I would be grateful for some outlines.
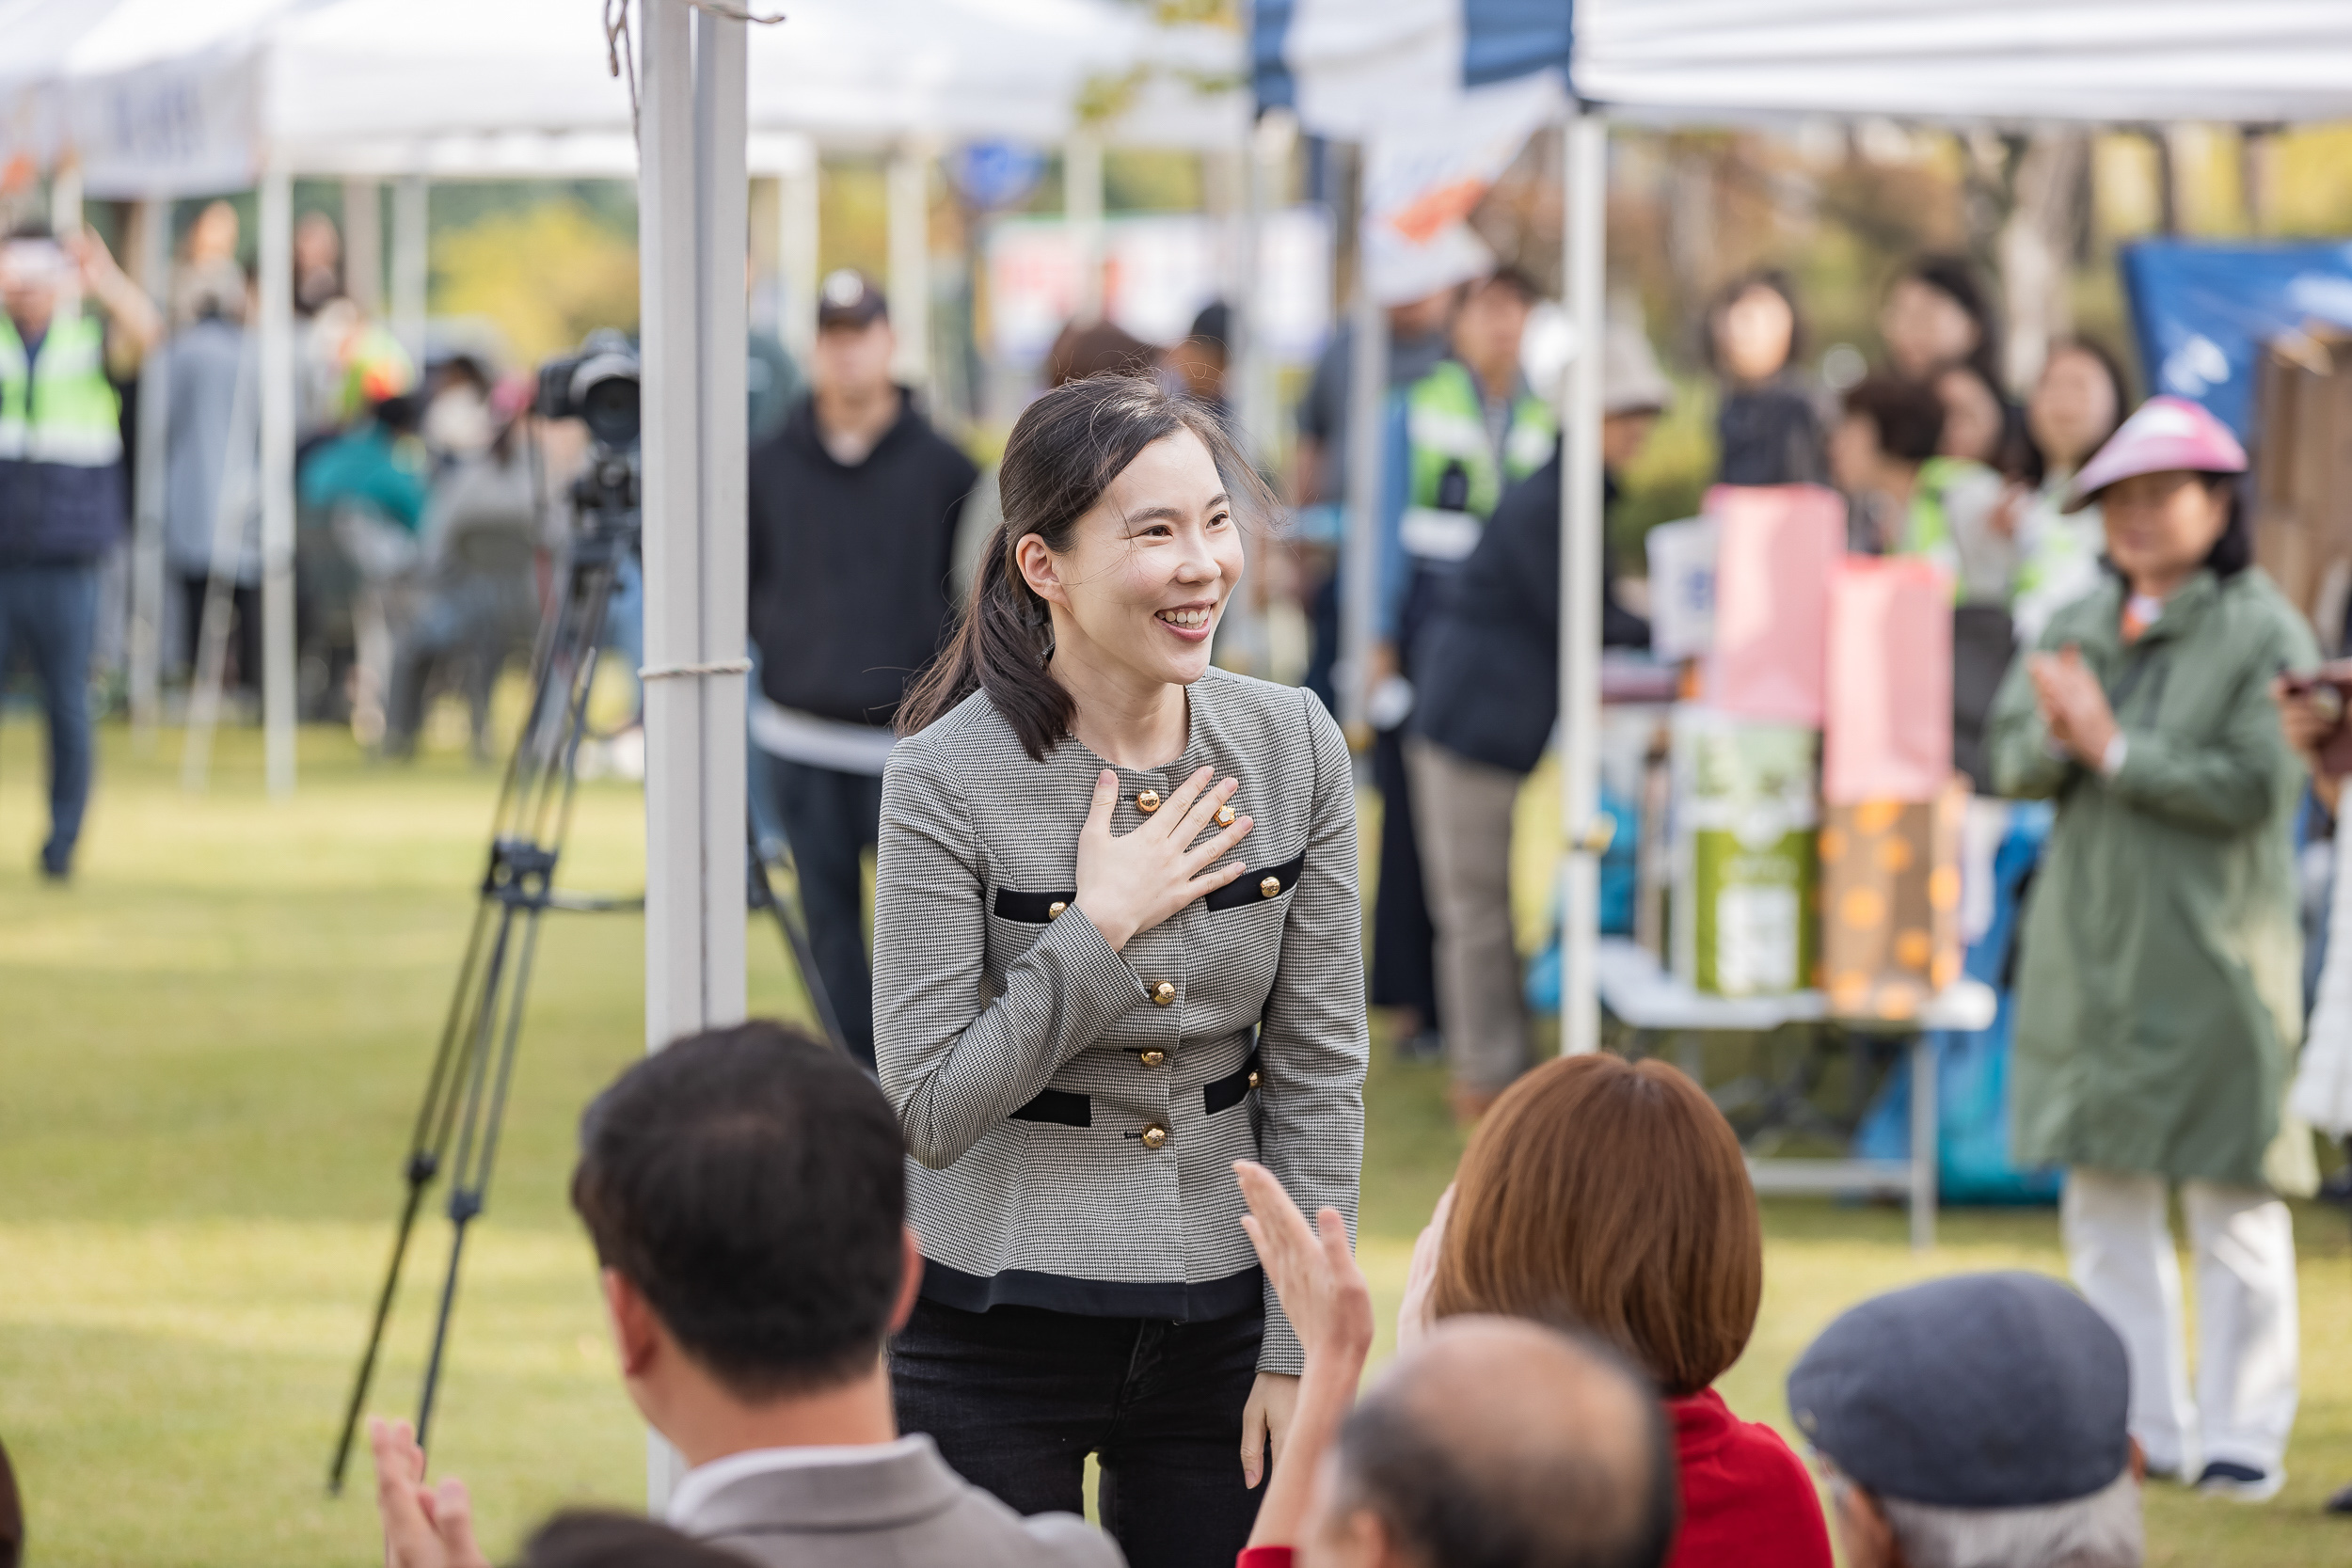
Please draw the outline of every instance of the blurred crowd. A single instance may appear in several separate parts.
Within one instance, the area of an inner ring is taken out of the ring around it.
[[[1521,365],[1536,288],[1506,269],[1464,277],[1436,293],[1391,304],[1375,637],[1364,681],[1375,779],[1383,800],[1373,982],[1374,1005],[1395,1008],[1409,1054],[1451,1057],[1460,1109],[1473,1117],[1529,1060],[1505,889],[1513,800],[1549,743],[1557,709],[1558,460],[1555,417]],[[2068,483],[2132,407],[2117,356],[2091,339],[2053,341],[2020,401],[1998,361],[2002,331],[1973,266],[1959,258],[1928,255],[1903,267],[1886,285],[1879,323],[1886,360],[1869,368],[1848,349],[1839,386],[1809,370],[1803,306],[1788,276],[1766,269],[1732,279],[1709,302],[1696,337],[1713,381],[1717,484],[1831,484],[1846,499],[1851,550],[1931,558],[1954,573],[1962,604],[1989,609],[1980,645],[1958,650],[1986,705],[2015,646],[2030,645],[2055,610],[2097,586],[2104,544],[2098,509],[2063,510]],[[1295,532],[1274,575],[1297,595],[1314,641],[1306,680],[1336,709],[1346,492],[1350,339],[1343,332],[1325,354],[1296,411]],[[1680,395],[1637,322],[1615,320],[1603,345],[1605,495],[1612,515],[1655,426]],[[1647,646],[1645,570],[1611,549],[1600,587],[1604,644],[1634,651]],[[1963,755],[1976,755],[1981,709],[1960,736]]]

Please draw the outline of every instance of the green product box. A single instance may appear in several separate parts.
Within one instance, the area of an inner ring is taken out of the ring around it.
[[[1699,991],[1730,996],[1782,994],[1808,988],[1816,966],[1818,926],[1816,907],[1819,734],[1812,730],[1740,720],[1701,708],[1685,706],[1675,713],[1672,748],[1674,892],[1670,948],[1674,972]]]

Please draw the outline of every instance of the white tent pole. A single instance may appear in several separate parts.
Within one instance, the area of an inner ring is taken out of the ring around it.
[[[50,199],[50,227],[55,235],[65,236],[78,234],[85,224],[82,173],[78,163],[70,158],[57,167],[52,178]]]
[[[898,381],[921,389],[928,384],[930,368],[930,322],[929,150],[918,144],[902,144],[893,150],[887,166],[887,292],[898,347],[891,372]]]
[[[167,401],[167,349],[160,343],[144,356],[139,371],[134,452],[135,504],[128,657],[130,715],[135,744],[142,751],[152,745],[160,710],[161,633],[165,588],[163,542]],[[169,265],[173,202],[162,198],[141,202],[135,272],[142,288],[162,311],[169,312]]]
[[[640,10],[639,182],[642,366],[644,655],[646,669],[691,665],[700,660],[700,497],[695,121],[691,52],[694,14],[687,0],[646,0]],[[644,681],[645,781],[645,1031],[649,1053],[704,1023],[700,681],[682,677]],[[679,1455],[657,1434],[648,1433],[648,1511],[660,1517],[684,1466]]]
[[[1103,284],[1105,244],[1104,222],[1104,161],[1102,142],[1091,131],[1073,133],[1064,147],[1064,215],[1077,268],[1073,318],[1083,325],[1100,320],[1105,310]]]
[[[282,163],[273,157],[261,183],[258,259],[261,297],[261,454],[262,578],[263,706],[266,782],[273,796],[290,795],[295,784],[294,462],[295,422],[291,177]]]
[[[1342,639],[1335,673],[1342,719],[1353,738],[1366,734],[1369,668],[1378,581],[1378,517],[1384,474],[1383,447],[1389,372],[1389,337],[1385,313],[1374,293],[1367,265],[1367,250],[1359,231],[1354,293],[1350,308],[1351,359],[1347,414],[1346,539],[1342,555]]]
[[[422,175],[403,175],[394,184],[389,305],[393,334],[420,370],[424,361],[429,256],[428,184]]]
[[[1241,195],[1233,235],[1230,282],[1226,291],[1230,318],[1226,376],[1227,393],[1252,457],[1263,464],[1270,458],[1272,431],[1259,373],[1263,356],[1258,303],[1269,179],[1255,125],[1245,135],[1237,158]]]
[[[342,182],[342,232],[345,293],[369,317],[378,317],[383,300],[383,240],[379,180],[351,177]]]
[[[698,566],[693,587],[699,601],[695,661],[742,660],[747,649],[747,330],[743,266],[748,245],[746,24],[709,8],[695,9],[695,220],[699,293],[697,353],[700,360]],[[747,823],[746,677],[740,674],[688,680],[681,694],[699,706],[703,1024],[707,1026],[740,1022],[747,1008],[745,956]]]
[[[1588,107],[1571,115],[1566,130],[1564,250],[1566,303],[1575,334],[1564,398],[1560,658],[1564,924],[1562,1050],[1566,1055],[1598,1049],[1598,1006],[1594,970],[1597,939],[1599,774],[1602,527],[1602,343],[1605,328],[1606,120]]]
[[[814,346],[816,301],[819,269],[820,156],[812,144],[805,166],[787,171],[781,177],[779,209],[780,328],[783,342],[806,375]]]
[[[1248,143],[1245,193],[1246,236],[1241,261],[1237,306],[1239,341],[1234,346],[1233,372],[1240,376],[1240,404],[1246,428],[1261,461],[1268,461],[1280,444],[1277,367],[1269,346],[1263,305],[1267,218],[1287,196],[1285,175],[1296,138],[1296,119],[1285,110],[1274,110],[1260,118]]]

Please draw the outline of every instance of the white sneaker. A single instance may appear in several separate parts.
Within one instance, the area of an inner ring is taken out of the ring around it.
[[[2228,1461],[2212,1461],[2205,1465],[2196,1483],[2198,1492],[2249,1503],[2269,1501],[2282,1489],[2286,1478],[2282,1469],[2264,1470]]]

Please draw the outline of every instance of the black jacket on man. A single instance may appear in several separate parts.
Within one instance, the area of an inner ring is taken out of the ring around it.
[[[954,607],[950,559],[961,513],[978,475],[975,465],[930,426],[901,391],[901,413],[862,462],[846,467],[827,452],[817,429],[812,397],[801,398],[777,434],[752,451],[749,479],[749,610],[751,636],[760,650],[763,691],[776,705],[828,719],[881,725],[889,722],[912,675],[933,657],[946,635]]]
[[[1412,726],[1417,733],[1465,758],[1514,772],[1530,772],[1540,758],[1558,714],[1561,459],[1556,451],[1550,462],[1506,491],[1421,637],[1412,674],[1416,696]],[[1647,646],[1648,625],[1617,603],[1606,560],[1602,594],[1604,646]],[[1607,481],[1608,499],[1614,500],[1614,479]]]

